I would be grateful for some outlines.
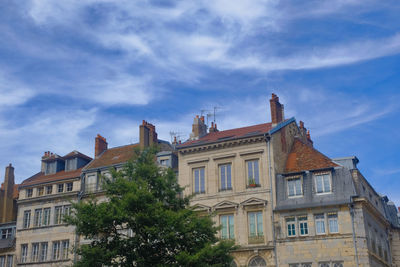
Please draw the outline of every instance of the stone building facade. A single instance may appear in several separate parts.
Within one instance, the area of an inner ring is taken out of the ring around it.
[[[91,158],[77,151],[73,151],[63,157],[46,151],[42,159],[42,164],[40,172],[23,181],[20,186],[20,192],[18,202],[18,212],[16,230],[16,253],[17,257],[15,261],[16,265],[21,266],[69,266],[73,263],[74,255],[72,248],[76,240],[75,230],[73,226],[67,226],[63,221],[63,216],[69,214],[71,209],[71,202],[77,201],[80,190],[80,182],[81,170],[91,159]]]
[[[184,195],[193,195],[191,205],[200,212],[213,212],[217,215],[213,217],[216,224],[222,227],[219,234],[222,239],[234,239],[236,244],[240,246],[233,254],[234,258],[233,266],[276,266],[276,243],[273,225],[274,217],[273,211],[275,195],[274,189],[275,185],[275,172],[283,169],[282,159],[286,159],[295,135],[300,135],[307,141],[306,135],[302,135],[293,118],[285,120],[283,116],[283,106],[276,95],[272,95],[270,102],[271,112],[271,122],[247,127],[221,131],[213,123],[207,134],[204,118],[196,116],[193,123],[191,139],[177,147],[179,155],[179,184],[185,188]]]

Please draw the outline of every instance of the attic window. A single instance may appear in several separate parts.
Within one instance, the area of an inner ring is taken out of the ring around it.
[[[70,158],[72,159],[67,159],[65,165],[65,169],[66,171],[75,170],[76,168],[76,158]]]
[[[55,162],[50,162],[46,163],[45,175],[52,174],[56,173],[56,162],[54,161]]]

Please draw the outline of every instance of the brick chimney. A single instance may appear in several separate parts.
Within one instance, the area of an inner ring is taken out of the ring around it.
[[[207,134],[207,126],[204,122],[204,116],[201,116],[199,119],[199,115],[195,115],[197,116],[195,117],[192,125],[192,132],[190,135],[190,140],[196,140]]]
[[[106,142],[106,138],[105,138],[99,134],[98,134],[95,139],[95,158],[96,158],[102,153],[106,150],[108,149],[108,143]]]
[[[143,149],[146,147],[152,146],[157,144],[158,142],[158,136],[156,132],[155,126],[153,124],[146,122],[148,121],[143,120],[142,125],[140,125],[139,130],[139,136],[140,148]]]
[[[5,172],[4,185],[4,195],[2,195],[2,199],[0,199],[1,210],[0,219],[0,223],[3,223],[13,221],[15,216],[14,211],[14,205],[13,194],[15,181],[14,176],[14,167],[12,167],[11,162],[6,168]]]
[[[272,96],[270,100],[271,118],[272,125],[274,126],[283,121],[284,119],[284,106],[279,102],[279,98],[276,94],[272,93]]]
[[[209,130],[209,133],[216,132],[218,132],[217,126],[216,122],[214,125],[214,122],[211,122],[211,126]]]
[[[311,140],[310,131],[311,130],[307,130],[307,135],[306,133],[307,141],[311,146],[313,146],[313,141]]]

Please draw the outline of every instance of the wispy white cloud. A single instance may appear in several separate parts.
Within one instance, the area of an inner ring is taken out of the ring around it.
[[[0,110],[5,107],[11,107],[19,105],[24,103],[34,96],[35,94],[34,90],[23,84],[17,81],[12,76],[6,75],[0,71]]]

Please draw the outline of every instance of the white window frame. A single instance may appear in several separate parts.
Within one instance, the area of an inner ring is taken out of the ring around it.
[[[339,233],[339,225],[338,214],[336,213],[328,213],[327,215],[328,225],[329,233]],[[331,226],[333,221],[337,221],[336,222],[337,231],[333,231],[331,230]],[[331,216],[336,216],[334,217]]]
[[[247,186],[248,185],[250,184],[250,179],[253,178],[256,186],[260,186],[261,185],[260,166],[260,162],[259,158],[254,158],[256,159],[250,159],[245,161],[246,169]],[[249,173],[250,171],[249,167],[249,163],[252,163],[252,170],[251,168],[252,176],[254,176],[255,177],[250,177]],[[255,173],[257,173],[258,177],[258,181],[256,180]],[[257,166],[258,168],[255,167],[255,162],[257,162]]]
[[[331,194],[332,192],[332,176],[330,172],[326,172],[322,173],[315,173],[313,174],[314,178],[315,192],[317,195]],[[325,187],[325,183],[323,179],[322,181],[323,192],[318,192],[318,187],[317,180],[318,178],[316,177],[322,177],[320,176],[324,177],[326,176],[328,177],[329,185],[329,191],[327,191]]]
[[[61,259],[68,259],[69,251],[69,240],[65,240],[61,241]]]
[[[34,227],[41,227],[42,225],[43,213],[43,209],[35,209],[34,216]]]
[[[302,216],[297,216],[298,228],[299,236],[308,236],[309,234],[308,220],[308,216],[306,215],[300,215]],[[302,234],[301,232],[302,226],[303,224],[303,229],[307,229],[306,230],[307,233]]]
[[[65,189],[64,184],[60,183],[61,184],[57,184],[57,193],[63,193]],[[62,189],[60,192],[60,187]]]
[[[30,228],[31,212],[31,210],[26,210],[24,211],[23,222],[23,229],[25,229]]]
[[[288,198],[294,198],[303,197],[303,180],[301,176],[297,176],[293,177],[288,177],[286,178],[287,190],[287,194]],[[294,195],[290,195],[290,190],[289,181],[295,181],[294,186]],[[300,194],[297,194],[296,185],[297,185],[296,180],[299,180],[300,182]]]
[[[32,251],[31,254],[31,261],[34,262],[38,262],[39,260],[39,243],[32,243],[31,250]]]
[[[287,217],[285,218],[286,228],[286,233],[287,237],[292,238],[297,236],[297,234],[296,217]]]
[[[196,194],[204,194],[206,191],[206,169],[203,165],[202,167],[193,168],[192,170],[193,180],[193,193]],[[198,184],[197,186],[196,183],[196,172],[198,172]],[[204,187],[203,189],[205,190],[202,190],[202,179],[203,178]],[[203,177],[201,177],[201,174],[203,170]],[[198,190],[196,190],[196,187],[198,186]]]
[[[319,213],[321,214],[314,214],[315,230],[316,235],[326,235],[327,231],[326,226],[326,217],[324,213]],[[323,225],[324,232],[318,232],[318,222],[322,222],[322,227]],[[322,216],[323,216],[323,218],[319,218]]]
[[[233,213],[229,214],[222,214],[219,216],[220,220],[221,230],[221,239],[234,239],[235,237],[235,217]],[[223,231],[224,227],[226,227],[227,235],[225,238],[223,235]],[[223,225],[222,221],[224,220],[221,218],[226,218],[226,225]],[[232,221],[233,229],[230,229],[231,223]]]
[[[28,252],[28,244],[21,244],[21,263],[23,263],[27,262]]]
[[[46,186],[46,195],[52,194],[53,188],[53,187],[51,184],[50,186]]]
[[[249,211],[248,214],[248,237],[252,238],[253,237],[263,237],[264,235],[263,211]],[[251,235],[250,230],[251,227],[250,222],[250,216],[251,216],[254,215],[255,217],[254,225],[255,229],[255,235],[253,236]],[[261,218],[261,229],[259,229],[258,220],[260,216]]]
[[[42,221],[42,226],[46,226],[50,225],[51,212],[51,208],[44,208],[43,211],[42,217],[43,223]]]
[[[219,179],[219,187],[220,191],[225,191],[232,190],[233,186],[232,185],[232,164],[230,163],[226,163],[218,165]],[[223,189],[222,185],[223,184],[222,182],[224,179],[225,186]],[[228,177],[228,165],[230,170]],[[228,187],[228,186],[228,181],[229,179],[230,187]],[[223,169],[224,171],[224,178],[223,175]]]
[[[26,198],[30,198],[33,197],[33,188],[30,188],[26,189]]]
[[[52,260],[59,260],[61,257],[61,241],[53,241],[52,252]]]

